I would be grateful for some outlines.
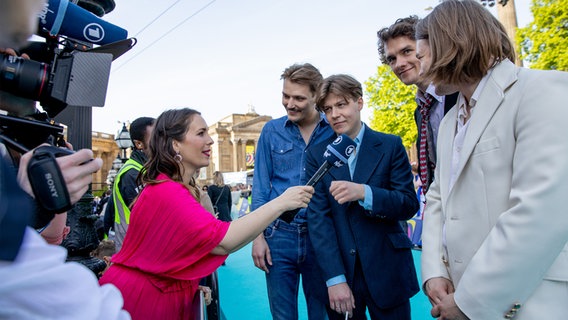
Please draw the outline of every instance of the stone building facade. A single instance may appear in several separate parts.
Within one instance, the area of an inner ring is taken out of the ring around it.
[[[99,132],[92,132],[92,149],[95,157],[103,159],[103,165],[100,171],[93,174],[93,178],[92,187],[93,193],[97,193],[97,191],[104,191],[108,189],[107,180],[109,172],[112,168],[114,159],[120,158],[121,151],[115,141],[115,135]]]
[[[237,172],[250,170],[254,168],[254,155],[256,151],[259,136],[264,125],[273,118],[271,116],[259,115],[251,108],[246,114],[232,114],[209,126],[209,134],[213,140],[211,160],[209,167],[202,169],[198,182],[202,184],[208,184],[212,183],[211,177],[215,171],[226,172]]]

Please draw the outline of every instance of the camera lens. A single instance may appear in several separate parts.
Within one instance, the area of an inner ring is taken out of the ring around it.
[[[0,90],[11,93],[18,96],[33,100],[39,100],[43,90],[47,90],[47,85],[48,65],[44,63],[4,54],[0,54]]]

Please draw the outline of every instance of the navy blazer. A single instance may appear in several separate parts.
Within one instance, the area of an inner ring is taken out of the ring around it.
[[[419,291],[416,272],[411,251],[412,244],[398,222],[409,219],[417,212],[419,206],[413,186],[411,169],[407,155],[401,140],[398,136],[380,133],[366,127],[362,143],[357,151],[358,157],[353,182],[370,185],[373,195],[373,210],[365,210],[358,201],[340,204],[332,197],[329,191],[331,182],[337,180],[351,181],[348,165],[338,168],[333,167],[315,187],[315,193],[307,210],[309,234],[325,281],[344,273],[352,289],[356,257],[358,256],[362,267],[364,278],[374,301],[380,308],[390,308],[406,301]],[[306,172],[308,176],[312,176],[323,162],[323,154],[327,145],[334,140],[330,140],[314,146],[308,150]]]

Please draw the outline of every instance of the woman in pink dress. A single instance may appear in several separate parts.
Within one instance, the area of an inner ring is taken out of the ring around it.
[[[198,111],[187,109],[166,110],[157,120],[150,144],[149,160],[142,172],[141,180],[146,185],[132,207],[129,227],[121,251],[112,257],[112,265],[100,280],[101,284],[112,283],[121,290],[124,300],[124,309],[130,312],[133,319],[192,319],[192,300],[198,288],[199,280],[215,271],[225,260],[228,254],[239,249],[251,241],[282,213],[288,210],[307,207],[314,189],[306,186],[292,187],[279,197],[248,215],[232,222],[219,221],[199,204],[200,193],[192,176],[199,168],[208,166],[213,142],[208,133],[208,127]]]

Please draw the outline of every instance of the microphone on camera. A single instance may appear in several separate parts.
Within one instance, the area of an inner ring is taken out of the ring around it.
[[[126,39],[128,35],[126,30],[101,19],[87,10],[67,0],[49,0],[39,16],[39,28],[47,30],[51,36],[62,35],[77,40],[99,45],[103,45]]]
[[[347,163],[348,159],[355,150],[356,144],[353,140],[343,133],[335,139],[332,143],[327,146],[323,155],[325,161],[305,185],[314,187],[334,166],[338,168]],[[283,213],[280,217],[280,219],[288,223],[292,222],[299,209],[294,209]]]

